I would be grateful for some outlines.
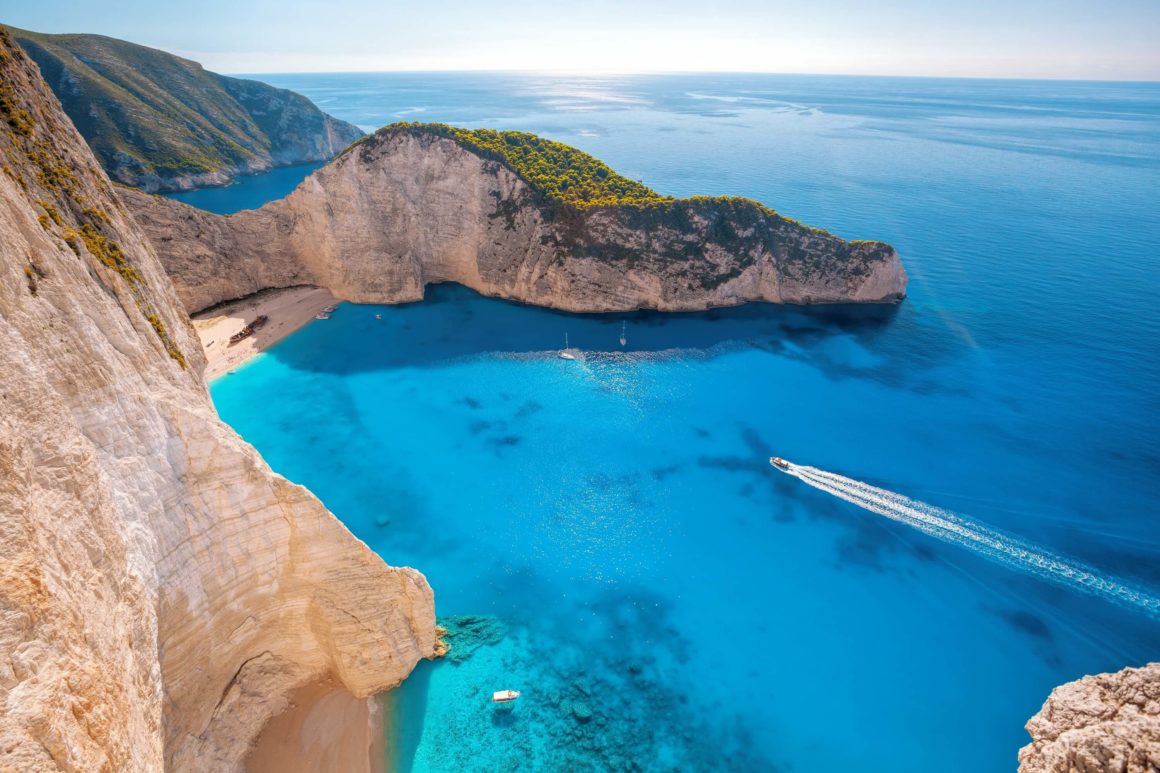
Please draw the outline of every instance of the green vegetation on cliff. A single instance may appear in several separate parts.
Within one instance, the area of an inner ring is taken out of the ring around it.
[[[43,211],[37,216],[40,226],[67,245],[79,260],[86,254],[111,272],[105,279],[118,278],[160,340],[170,357],[184,369],[188,362],[155,310],[143,275],[130,261],[121,248],[105,231],[111,226],[111,218],[105,211],[91,206],[83,191],[86,177],[97,186],[104,186],[110,199],[113,193],[98,170],[75,157],[59,139],[72,131],[29,98],[29,93],[44,86],[38,81],[31,83],[35,71],[24,52],[5,27],[0,26],[0,169]],[[32,254],[24,271],[30,295],[38,297],[47,274]]]
[[[418,123],[400,122],[386,126],[364,140],[379,139],[404,133],[414,136],[436,136],[450,139],[481,157],[502,164],[522,179],[534,190],[548,199],[569,204],[578,208],[631,205],[640,206],[670,202],[675,199],[657,193],[641,183],[622,176],[595,157],[571,146],[524,132],[483,129],[465,129],[439,123]]]
[[[254,81],[226,77],[204,70],[199,64],[161,51],[104,36],[81,34],[48,35],[9,28],[12,35],[38,65],[44,77],[108,174],[117,181],[150,189],[168,189],[201,178],[222,182],[237,173],[292,163],[327,159],[362,134],[356,127],[326,115],[301,95]]]
[[[355,144],[405,133],[414,136],[434,136],[448,138],[483,158],[503,164],[547,200],[579,209],[610,206],[650,213],[653,217],[682,218],[690,206],[707,213],[718,212],[728,215],[720,219],[719,228],[730,228],[730,222],[756,222],[766,218],[795,225],[817,234],[831,234],[783,216],[761,203],[747,198],[697,196],[680,199],[660,194],[641,183],[622,176],[595,157],[571,146],[523,132],[482,129],[466,129],[438,123],[415,123],[401,122],[386,126]]]
[[[470,130],[442,124],[402,123],[387,127],[397,131],[412,131],[446,137],[471,150],[482,157],[503,163],[538,192],[550,198],[580,207],[642,205],[672,201],[671,197],[662,196],[641,183],[622,176],[595,157],[571,146],[524,132],[483,129]]]

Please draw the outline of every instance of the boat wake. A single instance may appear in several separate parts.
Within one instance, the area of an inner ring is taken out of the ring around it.
[[[944,541],[964,547],[1001,564],[1114,602],[1144,610],[1152,617],[1160,618],[1160,599],[1130,587],[1114,579],[1101,575],[1094,569],[1054,554],[1003,532],[975,523],[955,513],[852,479],[812,467],[789,464],[783,471],[818,489],[877,514],[905,524]]]

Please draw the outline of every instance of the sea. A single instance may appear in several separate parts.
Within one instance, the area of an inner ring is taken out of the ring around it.
[[[399,73],[252,76],[305,94],[327,112],[369,130],[401,119],[534,132],[581,148],[666,195],[740,194],[849,239],[881,239],[895,245],[910,276],[908,299],[893,307],[783,307],[760,304],[696,314],[573,315],[486,298],[457,285],[430,286],[424,302],[386,307],[346,304],[211,385],[219,413],[283,475],[308,487],[388,564],[418,567],[429,579],[451,650],[390,694],[389,764],[399,771],[1011,771],[1029,737],[1023,726],[1059,683],[1160,658],[1160,84],[767,75],[575,76]],[[286,194],[311,167],[181,196],[194,205],[228,213]],[[572,362],[556,356],[566,337],[584,356]],[[492,704],[493,690],[520,690],[514,703]],[[767,463],[772,454],[790,460],[788,473]]]

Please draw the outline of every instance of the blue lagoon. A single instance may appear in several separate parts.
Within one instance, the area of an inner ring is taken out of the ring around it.
[[[1010,770],[1027,736],[1022,727],[1053,686],[1086,674],[1141,664],[1160,655],[1160,622],[1140,606],[1123,605],[1003,564],[832,496],[768,466],[771,453],[940,507],[1063,556],[1154,597],[1160,592],[1160,397],[1159,220],[1153,198],[1160,185],[1160,87],[1154,85],[766,76],[588,78],[423,74],[262,76],[367,129],[401,118],[532,131],[578,146],[667,195],[740,194],[848,238],[880,238],[896,245],[911,276],[910,297],[898,307],[748,307],[697,314],[571,315],[488,299],[454,286],[431,286],[423,303],[389,307],[342,305],[328,322],[310,325],[211,388],[219,411],[279,472],[309,488],[388,563],[415,565],[430,579],[452,649],[448,659],[425,662],[393,696],[390,753],[401,770]],[[586,355],[575,363],[555,356],[565,336]],[[522,690],[510,707],[489,704],[492,690]]]

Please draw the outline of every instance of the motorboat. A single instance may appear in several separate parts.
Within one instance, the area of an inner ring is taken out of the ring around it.
[[[622,347],[626,346],[627,341],[626,334],[626,322],[622,322],[622,330],[620,335],[619,342]]]
[[[520,692],[516,690],[501,690],[493,693],[492,702],[497,703],[504,703],[514,701],[520,697]]]
[[[330,319],[330,314],[324,311],[317,314],[313,317],[317,320],[326,320]]]
[[[774,467],[782,471],[788,471],[790,468],[790,462],[780,457],[774,456],[769,458],[769,463]]]

